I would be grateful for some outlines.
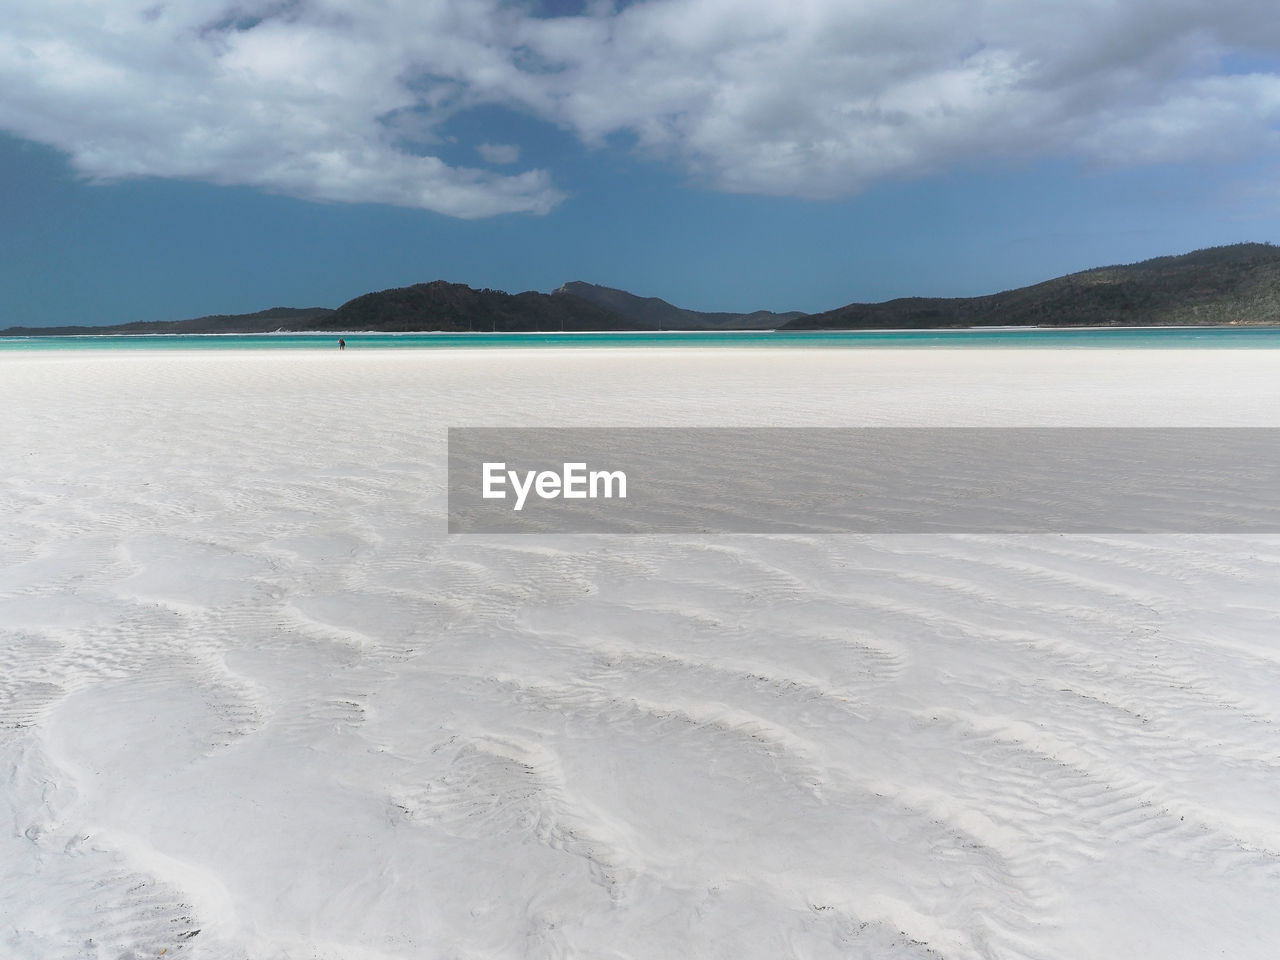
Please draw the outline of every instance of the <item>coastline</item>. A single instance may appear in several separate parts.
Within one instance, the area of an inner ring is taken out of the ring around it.
[[[1280,347],[1280,326],[1216,325],[1212,326],[994,327],[923,329],[764,331],[745,330],[725,331],[481,332],[476,333],[357,331],[172,334],[112,334],[0,337],[0,354],[36,350],[189,349],[232,348],[241,349],[293,347],[328,350],[341,337],[352,347],[410,349],[520,348],[687,347],[698,349],[723,346],[778,349],[883,347],[924,348],[1111,348],[1271,348]]]
[[[1083,325],[999,324],[950,327],[823,328],[788,330],[784,328],[620,330],[466,331],[422,330],[418,331],[350,330],[281,330],[252,332],[52,334],[48,339],[68,339],[92,337],[267,337],[290,336],[347,336],[356,335],[377,337],[442,336],[488,337],[495,336],[569,336],[590,335],[629,336],[674,335],[766,335],[787,334],[812,335],[878,333],[915,333],[926,334],[980,332],[1057,331],[1091,331],[1112,330],[1133,332],[1147,330],[1280,330],[1280,324],[1218,323],[1214,324],[1157,324],[1137,325],[1115,324]],[[0,335],[0,339],[22,339],[41,338],[40,334]]]

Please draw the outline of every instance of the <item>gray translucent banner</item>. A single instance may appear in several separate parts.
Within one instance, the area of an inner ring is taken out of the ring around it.
[[[449,433],[449,533],[476,533],[1207,533],[1280,532],[1280,428],[450,428]]]

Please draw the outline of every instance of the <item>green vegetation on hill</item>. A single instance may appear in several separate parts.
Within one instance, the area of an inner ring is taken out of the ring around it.
[[[1251,243],[1207,249],[1128,265],[1097,268],[1002,293],[970,298],[907,298],[872,304],[855,303],[819,314],[717,314],[683,310],[664,301],[579,282],[568,283],[551,294],[532,292],[513,294],[440,281],[364,294],[335,309],[276,307],[247,315],[203,317],[181,321],[53,328],[11,327],[0,335],[27,336],[113,334],[254,333],[281,331],[368,331],[529,332],[682,329],[811,329],[944,328],[999,325],[1030,326],[1280,325],[1280,246]]]
[[[973,298],[907,298],[872,304],[857,303],[790,321],[785,329],[951,328],[987,325],[1110,326],[1280,324],[1280,246],[1252,243],[1200,250],[1185,255],[1162,257],[1134,264],[1091,269],[1019,289]]]
[[[805,315],[798,311],[781,314],[763,310],[750,313],[701,312],[679,308],[659,298],[637,296],[625,291],[574,280],[553,291],[557,295],[567,295],[589,301],[630,319],[651,330],[739,330],[743,329],[762,330],[774,329]]]
[[[368,331],[391,332],[436,331],[459,332],[533,332],[643,329],[640,324],[576,297],[528,292],[514,295],[490,289],[477,290],[464,285],[437,281],[361,295],[337,308],[276,308],[258,313],[234,316],[212,316],[180,321],[123,324],[113,326],[40,328],[18,327],[0,331],[0,335],[21,336],[298,332],[302,331]]]
[[[592,303],[573,297],[527,292],[514,295],[491,289],[474,289],[465,285],[436,281],[362,295],[346,303],[311,329],[336,330],[490,332],[536,332],[640,329],[640,325]]]
[[[215,315],[176,321],[139,322],[107,326],[21,327],[13,327],[0,331],[0,335],[24,336],[156,334],[260,333],[314,329],[316,324],[333,313],[333,309],[319,307],[305,308],[274,307],[263,311],[240,315]]]

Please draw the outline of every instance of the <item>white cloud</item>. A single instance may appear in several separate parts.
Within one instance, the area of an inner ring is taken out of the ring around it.
[[[477,151],[486,162],[497,165],[509,165],[518,162],[520,154],[520,147],[510,144],[503,144],[481,143],[476,147]]]
[[[537,19],[523,5],[487,0],[181,0],[8,0],[0,37],[0,129],[59,148],[89,178],[155,176],[249,185],[318,200],[391,203],[471,218],[504,212],[545,212],[562,198],[549,171],[507,173],[453,166],[442,160],[441,126],[454,114],[482,104],[513,107],[567,129],[592,146],[626,134],[651,158],[680,165],[711,188],[819,198],[849,194],[883,178],[920,175],[955,165],[1011,157],[1076,155],[1117,164],[1274,154],[1280,120],[1280,77],[1264,68],[1233,75],[1220,66],[1232,56],[1266,64],[1280,54],[1280,30],[1270,4],[1251,0],[1090,0],[1051,4],[998,0],[643,0],[620,9],[597,2],[581,17]],[[469,145],[490,165],[519,163],[519,151],[499,129],[486,131],[492,141]]]
[[[514,72],[503,45],[493,37],[505,16],[485,0],[416,4],[187,0],[170,4],[124,0],[84,3],[71,0],[10,0],[0,32],[0,129],[65,150],[78,170],[95,179],[154,176],[256,186],[310,199],[397,204],[464,217],[549,210],[562,196],[544,170],[507,175],[451,166],[430,153],[435,128],[472,99],[473,80],[499,72]],[[405,143],[406,130],[422,142]]]
[[[556,66],[525,101],[595,143],[620,130],[634,134],[642,148],[682,163],[712,185],[727,190],[823,197],[851,193],[879,179],[935,172],[962,161],[1070,153],[1120,163],[1145,163],[1273,148],[1280,114],[1275,75],[1215,76],[1223,57],[1251,45],[1253,54],[1280,55],[1280,31],[1267,3],[1127,0],[1042,4],[1000,0],[938,0],[911,4],[887,0],[655,0],[594,21],[594,36],[579,23],[525,22],[526,41]]]

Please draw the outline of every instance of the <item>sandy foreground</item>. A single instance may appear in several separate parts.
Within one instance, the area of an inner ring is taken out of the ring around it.
[[[1280,352],[1229,350],[628,350],[0,353],[0,956],[43,960],[178,957],[206,960],[478,960],[482,958],[1064,958],[1275,958],[1280,942],[1280,538],[1261,536],[994,536],[446,537],[445,431],[448,426],[579,425],[1280,425]]]

